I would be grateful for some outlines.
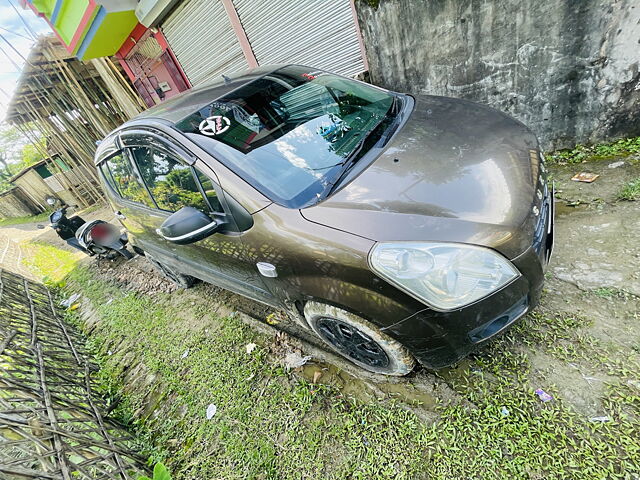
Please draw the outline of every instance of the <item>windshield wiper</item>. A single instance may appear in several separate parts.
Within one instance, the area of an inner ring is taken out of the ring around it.
[[[354,149],[340,164],[342,167],[340,171],[333,180],[328,183],[322,198],[329,196],[340,182],[357,162],[360,158],[359,155],[366,141],[378,127],[382,121],[377,123],[375,127],[371,130],[359,140]]]
[[[377,122],[373,128],[360,138],[353,151],[340,163],[343,167],[334,179],[328,183],[324,193],[320,198],[325,198],[331,194],[361,157],[359,155],[365,143],[386,119],[389,113],[393,114],[397,117],[400,112],[401,105],[398,97],[394,95],[392,103],[387,114]],[[384,132],[373,147],[384,145],[391,135]],[[389,129],[394,125],[392,124]],[[395,129],[393,129],[392,134]]]
[[[395,132],[400,124],[401,117],[402,103],[398,96],[393,96],[393,103],[389,111],[391,113],[394,115],[394,119],[390,123],[378,142],[380,146],[386,145],[388,141]]]
[[[394,95],[391,105],[385,116],[380,119],[366,134],[362,136],[351,153],[341,162],[337,165],[342,165],[342,168],[336,177],[328,183],[321,198],[325,198],[332,194],[342,180],[356,163],[360,160],[360,152],[365,143],[378,128],[388,117],[389,114],[394,115],[396,117],[386,130],[380,137],[373,147],[385,145],[395,130],[394,126],[397,122],[397,118],[402,107],[400,101],[396,95]]]

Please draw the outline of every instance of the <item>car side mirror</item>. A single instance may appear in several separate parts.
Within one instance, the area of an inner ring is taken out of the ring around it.
[[[157,231],[164,239],[177,244],[183,245],[193,243],[203,239],[221,230],[225,223],[219,219],[213,219],[199,210],[192,207],[186,206],[174,213],[165,220]]]

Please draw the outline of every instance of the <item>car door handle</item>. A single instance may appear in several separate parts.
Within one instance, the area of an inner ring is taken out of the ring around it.
[[[119,211],[115,211],[117,212],[114,212],[115,216],[119,219],[126,219],[126,216]]]
[[[259,262],[256,264],[257,266],[259,273],[265,277],[272,278],[276,278],[278,275],[277,270],[275,266],[269,263],[265,262]]]

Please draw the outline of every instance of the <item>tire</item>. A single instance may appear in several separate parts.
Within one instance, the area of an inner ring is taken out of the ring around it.
[[[125,259],[129,260],[133,258],[134,258],[134,254],[131,252],[125,247],[121,248],[123,249],[118,250],[118,254],[119,252]]]
[[[368,321],[354,314],[333,306],[317,302],[308,302],[304,308],[304,315],[311,329],[328,345],[335,351],[363,369],[374,373],[392,376],[404,376],[411,372],[415,366],[415,359],[404,346],[383,332],[377,327]]]
[[[188,289],[194,286],[199,280],[194,277],[176,271],[152,258],[148,255],[145,255],[147,259],[162,276],[170,281],[180,288]]]

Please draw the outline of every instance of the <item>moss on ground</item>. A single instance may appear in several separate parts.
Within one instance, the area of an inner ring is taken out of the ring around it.
[[[162,459],[177,480],[201,478],[247,479],[297,479],[301,478],[368,479],[536,478],[557,479],[632,478],[640,473],[640,400],[637,355],[612,350],[583,332],[588,323],[581,317],[542,312],[532,315],[460,368],[441,374],[460,398],[436,407],[437,420],[429,424],[397,402],[387,401],[364,402],[343,396],[339,390],[298,380],[273,362],[267,350],[272,339],[252,330],[235,317],[219,318],[178,295],[140,296],[97,278],[88,267],[75,267],[68,276],[67,293],[81,291],[94,307],[98,325],[88,337],[101,369],[98,375],[106,396],[124,398],[114,412],[134,428],[151,463]],[[607,386],[603,400],[610,422],[593,422],[576,412],[552,385],[548,390],[556,399],[546,404],[537,399],[529,358],[538,351],[550,352],[558,364],[573,363],[604,366],[619,379]],[[50,263],[51,250],[40,246],[33,264],[42,270]],[[218,411],[210,421],[206,418],[207,405],[214,403]],[[245,353],[248,342],[260,345],[252,354]],[[70,311],[68,319],[84,326],[80,317]],[[146,367],[135,368],[138,361]]]

